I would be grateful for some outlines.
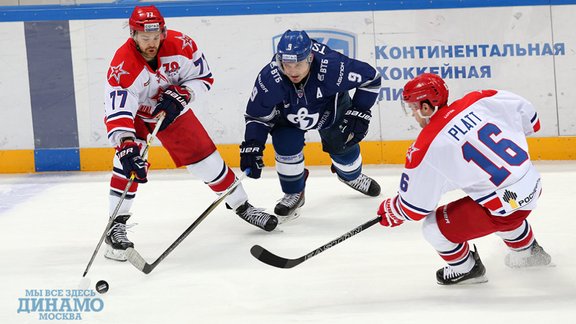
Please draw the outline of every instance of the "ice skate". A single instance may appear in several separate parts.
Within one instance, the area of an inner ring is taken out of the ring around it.
[[[544,250],[535,240],[531,246],[527,249],[522,251],[513,251],[506,255],[505,259],[505,263],[507,267],[514,268],[521,268],[543,266],[551,265],[551,256],[547,253]]]
[[[268,214],[264,210],[260,208],[256,208],[246,201],[246,202],[236,209],[235,212],[238,216],[247,222],[264,230],[269,232],[274,230],[278,224],[278,220],[276,216]]]
[[[134,245],[127,237],[127,231],[126,221],[130,218],[130,214],[125,215],[120,215],[115,218],[109,230],[106,235],[105,240],[106,245],[107,243],[107,248],[104,256],[109,259],[120,261],[127,261],[126,253],[126,249],[130,247],[134,247]]]
[[[302,192],[293,194],[285,194],[283,198],[276,204],[274,212],[279,216],[280,223],[284,223],[294,219],[300,216],[300,207],[304,206],[305,200],[305,195],[303,190]]]
[[[338,179],[346,184],[350,187],[366,195],[374,197],[378,196],[381,192],[381,188],[379,184],[373,179],[361,173],[360,176],[354,180],[348,181],[341,179],[339,176]]]
[[[488,281],[485,275],[486,270],[480,259],[479,255],[477,251],[471,251],[473,257],[475,261],[475,264],[472,269],[468,272],[462,273],[455,271],[453,267],[449,266],[439,269],[436,273],[437,283],[441,285],[451,285],[470,284],[483,283]]]

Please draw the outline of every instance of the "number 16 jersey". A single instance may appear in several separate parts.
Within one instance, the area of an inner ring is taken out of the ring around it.
[[[495,216],[506,216],[517,210],[533,210],[541,190],[540,176],[530,161],[526,136],[537,132],[540,127],[538,116],[532,104],[525,99],[510,92],[499,90],[484,90],[472,92],[448,106],[438,110],[408,150],[397,201],[397,207],[407,219],[418,220],[429,214],[436,208],[443,193],[456,189],[462,189],[467,195],[486,208]]]

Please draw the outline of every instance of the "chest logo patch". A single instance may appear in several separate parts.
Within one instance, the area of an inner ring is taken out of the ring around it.
[[[317,113],[313,114],[309,114],[307,107],[301,107],[296,114],[287,114],[287,118],[292,124],[297,124],[299,129],[305,130],[312,129],[317,123],[319,119],[319,114]]]

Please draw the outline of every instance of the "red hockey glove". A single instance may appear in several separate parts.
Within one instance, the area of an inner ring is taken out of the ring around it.
[[[388,198],[383,201],[378,209],[377,214],[381,216],[380,224],[386,227],[393,227],[401,225],[405,219],[396,208],[395,204],[398,197],[398,196],[392,198]]]
[[[165,118],[160,127],[159,131],[161,131],[168,127],[180,114],[192,98],[192,94],[184,87],[174,85],[170,85],[161,95],[157,104],[152,114],[156,117],[162,112],[166,113],[165,114]]]
[[[147,175],[149,164],[145,161],[144,161],[140,155],[140,148],[138,144],[134,142],[130,141],[126,141],[121,144],[117,149],[117,155],[122,165],[124,175],[129,179],[134,173],[134,181],[138,183],[147,183]]]

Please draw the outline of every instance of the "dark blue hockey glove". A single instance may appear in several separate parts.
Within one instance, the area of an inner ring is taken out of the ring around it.
[[[123,168],[123,172],[126,178],[130,178],[134,173],[134,181],[138,183],[146,183],[147,181],[148,163],[141,158],[140,152],[140,148],[138,144],[132,141],[123,142],[117,149],[117,153],[116,154],[120,160]]]
[[[160,96],[155,108],[152,114],[157,117],[161,112],[165,112],[165,118],[160,127],[159,131],[166,129],[179,115],[186,106],[192,97],[190,92],[186,88],[174,85],[170,85]]]
[[[371,111],[359,111],[351,109],[351,110],[346,111],[345,115],[339,127],[341,133],[342,133],[345,145],[348,147],[352,146],[360,142],[367,134],[369,128],[369,124],[371,119]]]
[[[264,165],[263,160],[263,155],[264,145],[256,143],[255,141],[244,141],[240,146],[240,167],[243,172],[247,169],[252,169],[247,175],[248,177],[256,179],[260,178]]]

